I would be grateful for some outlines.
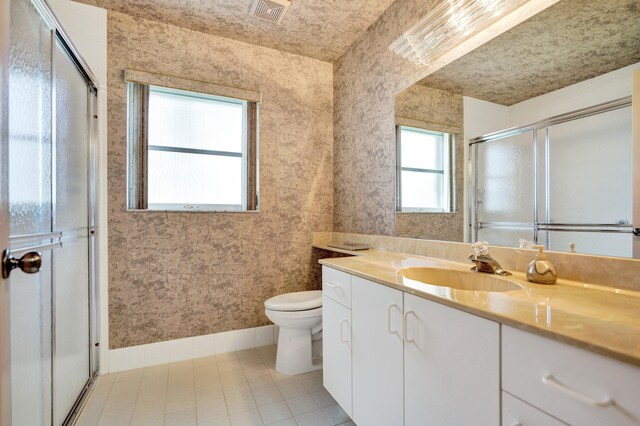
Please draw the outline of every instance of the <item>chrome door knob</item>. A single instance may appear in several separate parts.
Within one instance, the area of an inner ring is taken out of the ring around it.
[[[640,228],[634,228],[633,230],[633,234],[636,236],[640,236]]]
[[[19,267],[24,272],[30,274],[38,272],[40,269],[42,260],[40,254],[36,252],[30,252],[25,254],[19,259],[10,256],[9,250],[4,250],[2,257],[2,275],[5,279],[9,277],[12,270]]]

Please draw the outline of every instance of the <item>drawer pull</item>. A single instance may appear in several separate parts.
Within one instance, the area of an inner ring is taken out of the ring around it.
[[[605,408],[614,405],[614,402],[610,397],[605,400],[597,400],[590,397],[582,394],[564,385],[557,380],[552,374],[547,374],[542,377],[542,381],[544,384],[554,388],[569,396],[573,397],[573,398],[589,405]]]
[[[332,283],[327,281],[326,284],[328,287],[339,290],[339,291],[343,292],[342,286],[333,284]]]
[[[397,330],[392,330],[391,323],[391,309],[393,308],[397,309],[400,313],[402,313],[401,309],[395,304],[391,304],[393,305],[389,305],[387,310],[388,318],[387,324],[388,328],[388,333],[391,334],[395,334],[399,336],[400,338],[400,335]]]

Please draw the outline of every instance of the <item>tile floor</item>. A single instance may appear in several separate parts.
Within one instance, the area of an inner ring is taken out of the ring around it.
[[[274,370],[276,346],[258,348],[105,375],[100,378],[76,425],[81,426],[130,426],[147,425],[152,426],[291,425],[310,426],[321,425],[355,425],[322,386],[322,370],[295,376],[281,375]]]

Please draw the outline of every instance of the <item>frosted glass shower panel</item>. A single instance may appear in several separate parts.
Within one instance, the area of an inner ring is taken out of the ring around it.
[[[521,134],[475,145],[476,152],[477,198],[477,221],[482,222],[534,223],[534,203],[532,195],[534,190],[534,151],[533,132],[529,131]]]
[[[632,252],[632,246],[633,234],[629,233],[582,232],[570,232],[548,231],[549,237],[548,249],[554,251],[568,252],[570,243],[575,243],[576,253],[586,254],[614,256],[625,257],[633,257]]]
[[[549,127],[549,211],[551,223],[603,224],[632,223],[632,147],[631,106],[615,110]]]
[[[9,66],[9,230],[11,236],[47,233],[51,231],[51,116],[51,28],[42,21],[32,2],[21,0],[11,0],[11,48]],[[11,328],[11,375],[12,425],[45,425],[51,423],[51,251],[41,250],[42,267],[39,273],[28,275],[16,270],[5,284],[10,284]],[[16,238],[11,240],[11,249],[16,250]],[[23,253],[14,251],[14,255],[19,258]]]
[[[37,12],[29,2],[11,1],[11,51],[9,67],[9,162],[10,233],[14,235],[48,232],[51,230],[51,118],[51,35],[50,28],[42,23]],[[35,28],[37,31],[24,31],[23,28]]]
[[[534,241],[534,229],[533,226],[531,228],[505,227],[479,228],[477,232],[477,241],[486,241],[495,246],[499,246],[518,247],[520,239],[523,239],[532,242]]]
[[[18,271],[11,274],[11,305],[17,309],[11,309],[11,322],[12,344],[11,348],[12,402],[12,416],[14,425],[50,425],[52,408],[51,345],[51,251],[42,251],[42,266],[38,274],[25,274]]]
[[[54,225],[56,231],[62,231],[65,239],[64,246],[53,251],[53,265],[54,311],[55,322],[53,408],[54,424],[62,424],[89,379],[90,372],[89,309],[89,240],[88,232],[89,220],[88,200],[89,178],[89,90],[86,82],[59,42],[55,44],[54,57],[56,101],[56,210]]]
[[[55,224],[56,230],[65,231],[78,231],[87,228],[88,224],[89,129],[88,88],[84,79],[74,64],[58,42],[54,52],[56,103],[56,210]]]

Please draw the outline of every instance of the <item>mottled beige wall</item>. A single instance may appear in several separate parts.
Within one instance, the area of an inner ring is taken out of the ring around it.
[[[395,99],[396,115],[397,124],[411,125],[431,130],[456,134],[455,157],[455,213],[396,213],[396,235],[401,237],[420,238],[434,240],[463,241],[464,216],[462,212],[463,204],[464,159],[463,130],[464,125],[463,110],[463,97],[449,92],[414,84],[397,95]]]
[[[332,110],[333,96],[331,64],[270,49],[132,17],[120,13],[108,12],[108,92],[109,304],[110,348],[116,348],[262,325],[269,323],[263,313],[263,300],[279,293],[310,288],[316,284],[316,257],[311,249],[312,231],[332,230]],[[260,212],[232,213],[191,213],[125,212],[126,175],[126,87],[122,77],[125,67],[261,91],[263,96],[260,112]]]
[[[438,0],[397,0],[381,16],[346,52],[334,65],[334,230],[358,233],[392,235],[396,232],[395,197],[395,94],[424,77],[427,70],[401,58],[389,50],[388,46],[430,10]]]

